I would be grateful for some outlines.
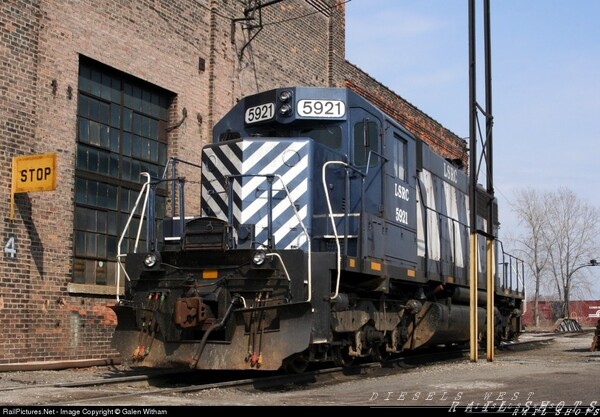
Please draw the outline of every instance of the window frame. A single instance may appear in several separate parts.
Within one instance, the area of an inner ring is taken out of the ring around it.
[[[77,94],[75,179],[73,201],[73,265],[71,282],[76,285],[114,286],[116,279],[116,247],[126,221],[142,185],[139,179],[140,172],[148,171],[155,177],[160,176],[167,161],[168,145],[167,130],[170,108],[174,98],[172,93],[103,64],[85,57],[80,57]],[[159,188],[157,192],[157,219],[164,217],[166,209],[166,190]],[[129,232],[121,248],[125,252],[134,242],[136,228],[130,227]],[[140,216],[136,215],[132,221],[139,224]],[[143,247],[145,235],[139,241]]]

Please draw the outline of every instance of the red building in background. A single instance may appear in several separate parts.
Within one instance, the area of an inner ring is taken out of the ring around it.
[[[570,315],[569,319],[575,319],[582,326],[596,326],[600,317],[600,300],[588,300],[584,301],[571,301],[569,307]],[[538,301],[539,315],[539,327],[545,327],[552,326],[558,319],[563,318],[562,309],[563,301]],[[534,314],[534,301],[526,301],[525,304],[522,323],[528,327],[535,327]]]

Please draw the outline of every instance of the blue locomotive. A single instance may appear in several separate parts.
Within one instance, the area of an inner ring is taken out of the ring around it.
[[[345,366],[360,358],[383,360],[407,350],[469,342],[469,180],[462,166],[433,152],[429,146],[358,94],[345,88],[296,87],[275,89],[243,98],[213,127],[213,143],[202,148],[200,214],[195,216],[185,213],[181,198],[177,216],[160,219],[154,206],[156,192],[167,179],[148,178],[144,192],[148,230],[145,251],[133,250],[118,257],[127,293],[114,309],[119,319],[112,343],[126,357],[147,366],[172,366],[178,364],[200,369],[249,369],[302,371],[309,363],[330,361]],[[498,248],[495,299],[495,343],[518,336],[523,295],[519,269]],[[485,335],[485,258],[479,264],[479,331]]]

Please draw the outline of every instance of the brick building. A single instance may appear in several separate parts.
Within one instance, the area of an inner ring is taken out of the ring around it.
[[[293,0],[265,2],[261,11],[249,8],[246,0],[130,0],[4,0],[0,6],[0,165],[2,261],[0,265],[0,368],[103,363],[118,356],[109,346],[116,318],[109,307],[119,291],[115,278],[116,241],[140,188],[140,171],[161,172],[170,156],[199,162],[201,146],[209,142],[212,125],[243,95],[286,85],[347,86],[365,95],[449,158],[466,159],[466,143],[345,59],[345,8],[342,0]],[[14,218],[9,217],[11,194],[11,163],[14,156],[55,153],[57,158],[57,185],[54,191],[15,194]],[[199,172],[183,169],[188,180],[199,180]],[[188,208],[198,208],[199,198],[189,198]],[[193,184],[185,189],[188,196],[199,193]]]

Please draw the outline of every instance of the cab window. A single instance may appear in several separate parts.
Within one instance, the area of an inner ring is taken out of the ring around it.
[[[400,180],[406,181],[406,170],[407,142],[396,133],[394,133],[394,168],[395,174]]]
[[[370,152],[379,153],[379,141],[377,123],[366,119],[354,125],[354,164],[358,167],[366,167]],[[372,154],[369,163],[370,166],[376,166],[379,159],[376,154]]]
[[[232,131],[229,129],[219,135],[219,142],[223,142],[224,141],[237,139],[241,137],[240,133],[236,131]]]
[[[342,132],[340,126],[324,126],[319,128],[300,130],[300,136],[305,136],[309,137],[319,143],[336,150],[341,148],[342,140]]]

